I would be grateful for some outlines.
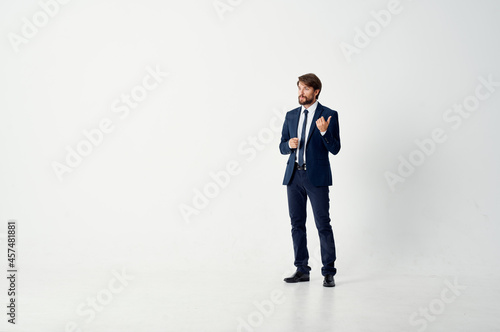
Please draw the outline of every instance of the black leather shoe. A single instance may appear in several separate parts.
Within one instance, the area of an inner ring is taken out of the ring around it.
[[[285,282],[290,283],[294,283],[308,281],[310,280],[310,276],[309,273],[303,273],[299,271],[296,271],[291,277],[285,278],[284,279]]]
[[[335,276],[327,274],[329,275],[325,275],[324,278],[323,286],[326,287],[334,287],[335,285],[334,277]]]

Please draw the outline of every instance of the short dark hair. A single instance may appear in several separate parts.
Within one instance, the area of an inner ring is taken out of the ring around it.
[[[318,96],[317,94],[316,99],[319,99],[319,96],[322,88],[322,84],[320,80],[316,75],[312,73],[309,73],[298,77],[297,87],[300,81],[301,82],[305,85],[319,91]]]

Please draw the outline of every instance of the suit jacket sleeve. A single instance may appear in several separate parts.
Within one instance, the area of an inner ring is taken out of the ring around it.
[[[339,128],[338,113],[334,111],[329,125],[327,131],[323,136],[323,142],[328,151],[335,155],[340,151],[341,146],[340,141]]]
[[[281,154],[285,154],[283,155],[289,154],[293,151],[292,150],[289,146],[288,142],[290,138],[289,136],[288,121],[288,115],[287,115],[284,122],[282,132],[280,144],[279,146]]]

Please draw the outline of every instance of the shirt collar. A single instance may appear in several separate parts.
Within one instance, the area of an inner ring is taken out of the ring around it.
[[[314,113],[316,109],[318,104],[318,100],[316,100],[314,104],[313,104],[308,108],[308,112],[309,114],[313,114]],[[302,104],[301,109],[301,114],[302,114],[305,108]]]

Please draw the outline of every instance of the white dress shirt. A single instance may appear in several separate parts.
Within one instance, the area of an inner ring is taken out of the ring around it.
[[[311,105],[308,109],[306,128],[305,138],[307,142],[307,140],[311,126],[318,103],[318,101],[315,102],[315,103]],[[303,105],[301,108],[301,112],[300,112],[298,125],[297,136],[299,140],[299,144],[297,148],[297,153],[295,157],[295,161],[297,162],[298,160],[298,150],[301,144],[300,139],[302,135],[302,130],[304,119],[304,112],[305,108]],[[304,163],[306,163],[306,146],[304,146]],[[320,132],[322,136],[323,135],[327,132],[325,130],[324,132]],[[290,142],[289,144],[289,148],[290,146]]]

